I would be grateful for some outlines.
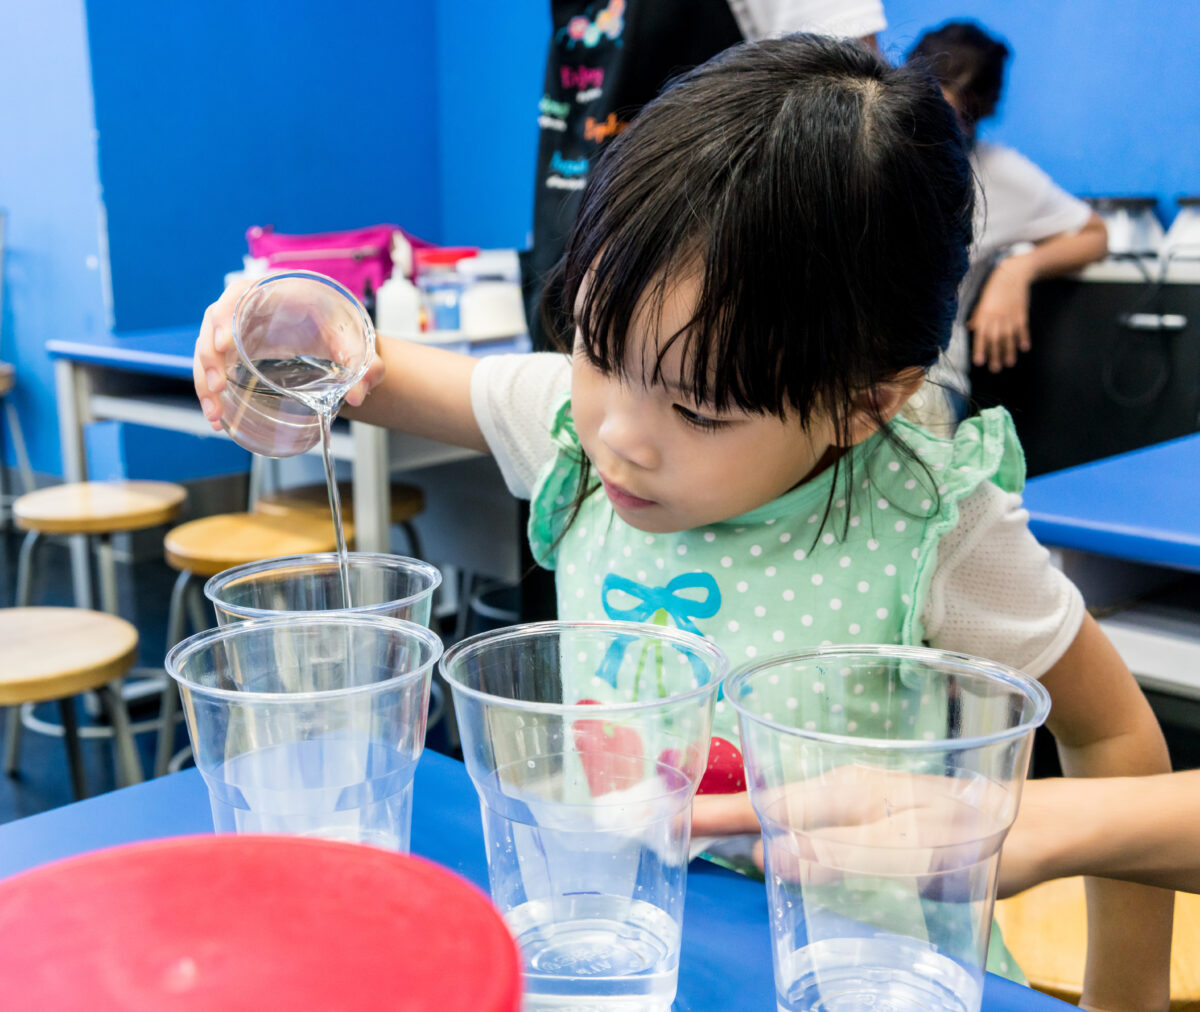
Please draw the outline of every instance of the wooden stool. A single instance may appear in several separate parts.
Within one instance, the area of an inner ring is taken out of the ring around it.
[[[1084,879],[1076,877],[1048,882],[995,904],[995,917],[1001,928],[1005,942],[1035,989],[1076,1005],[1081,997],[1087,942]],[[1200,1012],[1200,895],[1176,893],[1170,976],[1171,1009],[1175,1012]],[[1136,925],[1129,925],[1131,931],[1137,931]]]
[[[189,614],[193,630],[198,632],[207,627],[207,604],[201,592],[200,579],[210,577],[236,566],[278,557],[335,551],[337,537],[327,508],[322,516],[312,509],[275,515],[264,513],[228,513],[193,520],[172,528],[163,539],[166,562],[179,573],[172,592],[168,612],[167,640],[168,649],[184,638]],[[162,698],[161,714],[162,720],[155,765],[155,776],[166,773],[170,764],[178,699],[173,681],[167,685]],[[347,542],[354,538],[353,522],[344,524]]]
[[[294,512],[308,512],[325,517],[331,516],[327,487],[323,482],[260,495],[254,505],[255,512],[273,515],[284,515]],[[411,521],[424,510],[424,497],[421,488],[403,483],[392,483],[390,487],[389,508],[389,522],[403,529],[408,540],[412,557],[421,557],[416,530]],[[353,490],[350,482],[339,482],[338,488],[344,519],[353,520],[354,514]]]
[[[178,516],[186,499],[186,490],[178,484],[150,481],[68,483],[28,493],[14,501],[13,512],[18,528],[27,532],[19,551],[16,606],[25,608],[32,604],[32,580],[36,555],[44,536],[85,536],[93,542],[97,554],[101,610],[115,616],[118,612],[118,595],[112,535],[167,524]],[[27,707],[22,714],[11,710],[7,722],[6,769],[10,774],[16,771],[22,725],[42,733],[60,734],[57,726],[34,720]],[[91,607],[91,588],[76,585],[76,606],[83,608]],[[136,732],[156,726],[157,721],[137,726]],[[130,782],[141,780],[140,769]],[[137,763],[136,751],[130,757]]]
[[[99,691],[110,712],[118,783],[127,784],[140,780],[140,770],[128,715],[119,688],[120,680],[134,663],[138,642],[137,630],[127,621],[115,616],[77,608],[0,608],[0,705],[21,706],[52,700],[58,702],[72,785],[76,798],[84,797],[86,790],[73,696],[88,690]]]

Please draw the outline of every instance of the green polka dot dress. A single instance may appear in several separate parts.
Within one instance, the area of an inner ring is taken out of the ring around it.
[[[1015,493],[1022,489],[1025,463],[1008,414],[995,408],[961,424],[953,440],[940,439],[899,418],[891,430],[915,454],[915,461],[881,434],[868,439],[849,454],[851,487],[832,469],[747,514],[701,528],[666,534],[645,533],[619,519],[601,488],[589,496],[567,528],[581,473],[582,454],[566,397],[557,407],[550,427],[557,453],[538,478],[531,501],[529,539],[535,559],[555,572],[560,619],[633,620],[673,626],[706,636],[722,647],[734,664],[806,647],[835,644],[923,644],[921,613],[936,566],[938,542],[958,521],[958,503],[986,480]],[[920,700],[887,708],[846,671],[779,686],[779,706],[811,712],[824,729],[868,733],[892,720],[920,721]],[[701,790],[718,792],[745,789],[734,709],[718,699],[714,716],[712,760]],[[604,700],[603,679],[591,678],[585,695]],[[895,686],[889,699],[903,703],[904,686]],[[992,969],[1006,961],[1019,974],[1001,948]],[[612,701],[626,689],[610,686]]]

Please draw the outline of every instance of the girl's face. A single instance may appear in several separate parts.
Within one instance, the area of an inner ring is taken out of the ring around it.
[[[577,337],[572,370],[572,414],[581,445],[599,476],[616,513],[631,526],[654,534],[692,529],[736,517],[778,497],[832,462],[835,450],[834,426],[828,417],[813,417],[805,430],[796,418],[748,413],[732,407],[717,412],[711,405],[699,404],[678,384],[683,373],[679,341],[675,343],[663,361],[662,380],[651,384],[641,378],[652,375],[659,333],[670,336],[688,321],[698,284],[693,278],[677,284],[665,298],[659,327],[646,327],[643,313],[636,318],[627,343],[629,358],[622,373],[605,373],[591,364]]]

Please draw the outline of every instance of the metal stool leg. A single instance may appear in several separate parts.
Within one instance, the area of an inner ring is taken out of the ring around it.
[[[118,782],[122,787],[142,782],[144,778],[140,760],[133,737],[129,716],[121,692],[120,681],[111,682],[100,691],[109,713],[113,731],[114,753]]]
[[[160,705],[160,725],[156,748],[154,775],[161,776],[167,773],[174,746],[174,733],[178,708],[178,690],[174,680],[168,677],[168,682],[164,688]],[[183,571],[176,579],[169,604],[167,630],[167,651],[184,638],[186,627],[186,614],[185,603],[194,580],[193,574]]]
[[[59,713],[64,733],[64,743],[67,754],[69,770],[73,793],[76,800],[80,800],[87,796],[86,782],[78,732],[78,727],[73,697],[58,700]]]
[[[41,539],[40,532],[29,531],[22,542],[18,558],[18,567],[16,605],[20,607],[28,607],[32,602],[33,589],[32,584],[33,564]],[[20,715],[20,705],[11,708],[7,711],[5,719],[5,749],[4,764],[5,774],[11,778],[17,773],[19,766],[19,756],[24,727]]]
[[[12,777],[17,774],[19,763],[19,752],[22,732],[23,728],[20,716],[20,704],[7,708],[5,712],[5,746],[4,769],[6,775]]]
[[[16,603],[17,607],[26,607],[32,604],[32,577],[34,556],[41,540],[41,534],[36,531],[31,531],[26,534],[19,549]]]
[[[107,533],[96,535],[96,551],[98,562],[98,569],[101,610],[113,615],[119,615],[119,600],[117,584],[115,558],[111,535]]]
[[[209,618],[208,602],[198,578],[189,581],[186,593],[186,601],[192,632],[197,633],[210,628],[212,624]]]
[[[8,431],[13,444],[24,493],[34,492],[35,483],[33,470],[24,439],[18,413],[15,405],[11,399],[6,399],[5,404]]]
[[[414,524],[410,521],[405,521],[400,525],[405,534],[409,544],[409,552],[412,557],[418,559],[422,558],[419,538]]]

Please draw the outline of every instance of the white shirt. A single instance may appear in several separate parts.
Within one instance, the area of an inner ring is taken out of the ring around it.
[[[887,25],[881,0],[730,0],[730,7],[746,39],[759,39],[800,31],[846,38],[863,38],[883,31]]]
[[[934,647],[986,657],[1039,677],[1056,663],[1077,635],[1085,611],[1082,596],[1072,583],[1050,563],[1049,553],[1032,537],[1021,499],[986,481],[959,503],[959,523],[940,541],[936,568],[921,617],[929,641]],[[478,361],[472,377],[471,398],[476,419],[510,491],[519,498],[529,499],[539,475],[556,453],[548,428],[553,408],[570,388],[570,358],[558,353],[491,356]]]
[[[965,393],[969,390],[970,344],[965,324],[982,287],[1000,255],[1019,242],[1037,242],[1058,234],[1077,232],[1088,222],[1092,211],[1086,203],[1062,190],[1045,172],[1016,150],[999,145],[978,141],[970,158],[977,182],[974,228],[975,238],[970,255],[970,265],[959,291],[959,311],[948,350],[932,375]]]

